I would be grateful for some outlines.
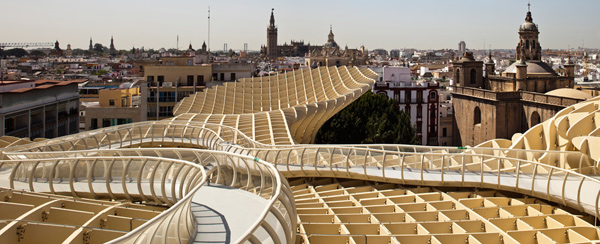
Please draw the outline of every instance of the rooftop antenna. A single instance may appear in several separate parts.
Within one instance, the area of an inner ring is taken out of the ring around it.
[[[528,1],[528,12],[530,12],[530,5],[531,7],[530,1]]]
[[[176,55],[178,55],[179,49],[179,35],[177,35],[177,40],[176,51]]]

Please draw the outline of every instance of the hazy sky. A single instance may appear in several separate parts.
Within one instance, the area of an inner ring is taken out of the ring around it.
[[[275,17],[279,32],[278,43],[282,44],[293,39],[320,45],[326,42],[329,26],[333,25],[335,39],[340,46],[358,47],[364,44],[367,49],[384,48],[389,50],[402,47],[423,49],[456,48],[459,41],[464,40],[468,48],[481,49],[491,44],[492,48],[515,48],[517,41],[517,31],[527,12],[527,0],[374,0],[368,1],[346,0],[342,1],[324,0],[277,1],[251,0],[107,0],[100,1],[79,0],[2,0],[2,20],[0,42],[52,42],[58,39],[64,49],[69,42],[75,48],[88,48],[90,36],[94,42],[108,46],[114,34],[116,49],[129,49],[133,46],[149,48],[175,48],[178,34],[180,39],[179,46],[183,50],[191,42],[196,49],[207,39],[207,13],[209,5],[211,10],[211,50],[222,50],[224,42],[232,49],[242,49],[247,42],[250,50],[258,50],[266,41],[266,32],[271,8],[275,8]],[[535,23],[539,25],[541,48],[563,48],[580,46],[600,48],[600,0],[533,0],[531,9]]]

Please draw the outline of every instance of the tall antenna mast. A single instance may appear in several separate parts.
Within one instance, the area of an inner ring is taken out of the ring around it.
[[[178,55],[179,49],[179,35],[177,35],[177,40],[176,51],[176,55]]]
[[[209,54],[208,54],[210,58],[210,6],[208,8],[208,52]]]

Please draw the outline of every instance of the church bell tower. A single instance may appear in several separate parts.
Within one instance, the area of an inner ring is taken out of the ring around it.
[[[524,23],[520,26],[519,31],[519,42],[517,46],[516,53],[516,59],[526,61],[537,61],[541,60],[541,47],[538,39],[539,33],[538,26],[533,23],[532,15],[530,11],[530,4],[528,4],[528,11]]]
[[[278,55],[277,40],[277,28],[275,25],[274,12],[273,14],[274,9],[273,8],[271,14],[270,19],[270,23],[268,28],[267,29],[267,57],[270,59],[276,59]]]

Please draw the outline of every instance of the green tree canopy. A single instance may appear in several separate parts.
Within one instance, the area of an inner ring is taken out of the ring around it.
[[[342,110],[331,118],[321,127],[316,136],[315,142],[319,144],[360,144],[382,143],[405,144],[411,144],[415,142],[415,131],[410,123],[410,118],[403,112],[399,110],[394,100],[390,99],[382,95],[377,95],[369,91],[358,99]]]
[[[46,53],[40,50],[34,50],[30,52],[30,56],[37,57],[45,57],[46,55]]]
[[[103,53],[105,51],[106,47],[105,47],[101,44],[100,43],[96,43],[95,45],[94,43],[93,50],[98,53]]]
[[[29,53],[25,50],[21,48],[13,48],[15,49],[11,49],[3,51],[2,52],[0,55],[5,56],[14,56],[18,58],[29,55],[27,54]]]

